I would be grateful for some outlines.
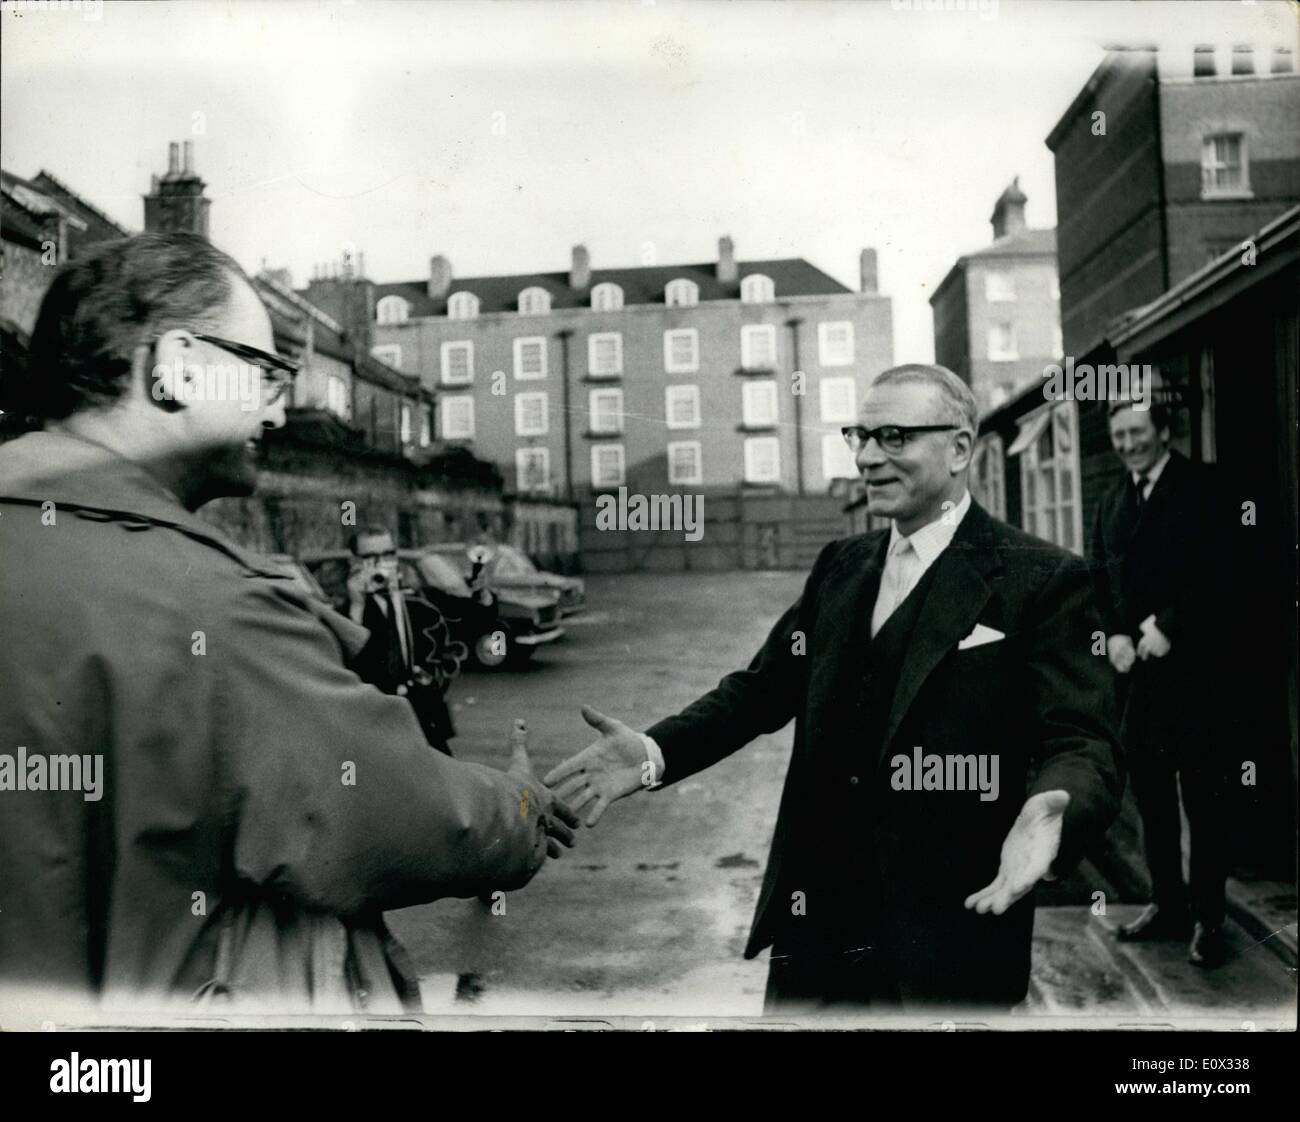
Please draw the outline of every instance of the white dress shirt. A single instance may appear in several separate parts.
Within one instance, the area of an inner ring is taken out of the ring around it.
[[[1145,474],[1145,483],[1142,487],[1141,496],[1144,503],[1148,500],[1158,480],[1170,458],[1170,454],[1167,450]],[[1133,472],[1132,477],[1135,485],[1139,484],[1143,477],[1141,473]]]

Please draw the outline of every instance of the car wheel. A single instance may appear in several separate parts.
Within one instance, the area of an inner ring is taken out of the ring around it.
[[[474,642],[472,652],[475,663],[485,669],[494,669],[502,666],[515,650],[515,645],[510,642],[508,634],[502,628],[480,634]]]

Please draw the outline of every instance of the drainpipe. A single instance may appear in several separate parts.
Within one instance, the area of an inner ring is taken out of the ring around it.
[[[794,394],[796,475],[796,494],[802,497],[805,493],[803,455],[802,394]],[[802,318],[795,317],[786,321],[787,326],[791,328],[793,371],[801,371],[799,326],[804,322]]]
[[[571,328],[563,328],[556,333],[561,345],[562,396],[563,418],[563,444],[565,479],[565,493],[567,501],[572,502],[574,498],[572,461],[571,411],[570,404],[570,352],[569,341],[574,333]]]

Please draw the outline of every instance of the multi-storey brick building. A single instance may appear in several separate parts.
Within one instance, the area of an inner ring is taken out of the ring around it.
[[[1027,385],[1041,380],[1044,366],[1062,356],[1059,317],[1055,238],[1054,229],[1029,229],[1025,220],[1026,197],[1015,179],[998,199],[991,218],[994,240],[990,245],[959,258],[932,295],[936,361],[952,369],[973,388],[982,410],[996,407]]]
[[[872,378],[892,362],[891,301],[877,292],[875,251],[861,254],[861,290],[855,293],[803,259],[738,262],[730,238],[722,238],[717,263],[593,270],[585,247],[574,247],[569,272],[456,279],[446,258],[434,257],[428,279],[374,285],[370,298],[350,301],[357,308],[373,307],[374,354],[439,392],[440,437],[465,444],[501,468],[509,487],[521,492],[579,496],[623,485],[642,493],[675,489],[733,493],[749,489],[793,495],[826,495],[831,479],[855,472],[838,429],[855,417],[858,401]],[[318,292],[327,282],[316,282],[306,292],[328,306]]]

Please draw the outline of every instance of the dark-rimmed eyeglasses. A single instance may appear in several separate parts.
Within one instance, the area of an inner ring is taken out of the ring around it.
[[[855,455],[874,437],[884,452],[891,455],[901,453],[905,448],[910,437],[915,434],[931,432],[952,431],[960,429],[959,425],[949,424],[945,425],[917,425],[911,426],[887,425],[869,429],[860,425],[844,426],[841,431],[846,443]]]
[[[244,343],[205,333],[189,332],[194,338],[217,346],[265,372],[269,385],[264,391],[265,404],[274,403],[283,393],[293,378],[303,367],[301,362]],[[152,337],[155,344],[162,334],[156,334]]]

